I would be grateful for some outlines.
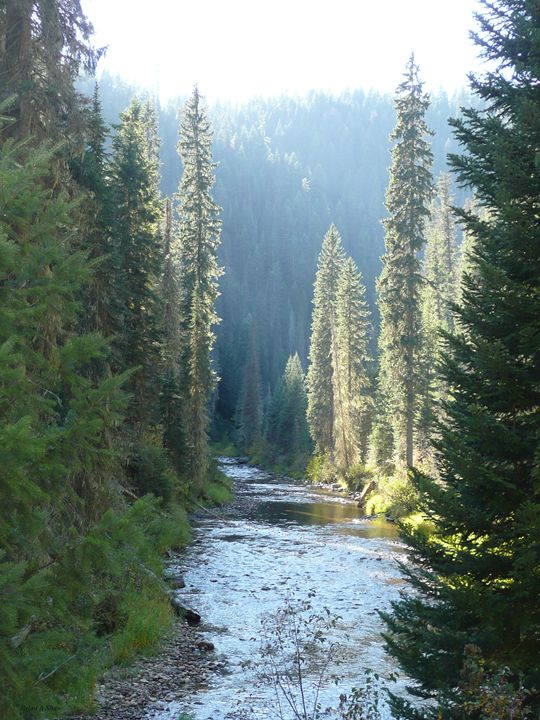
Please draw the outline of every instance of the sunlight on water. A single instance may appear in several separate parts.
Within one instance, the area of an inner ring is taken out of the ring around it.
[[[184,702],[163,703],[147,715],[149,720],[176,720],[182,712],[198,720],[222,720],[239,716],[243,711],[249,720],[278,716],[267,709],[276,706],[272,688],[258,686],[253,662],[259,656],[261,620],[293,598],[304,599],[311,593],[314,612],[326,609],[339,617],[331,639],[341,643],[345,662],[339,669],[341,679],[337,686],[326,682],[321,697],[324,707],[337,705],[340,692],[347,692],[360,681],[367,667],[387,675],[394,669],[383,651],[378,610],[387,608],[403,586],[396,560],[403,557],[403,549],[397,540],[395,526],[381,519],[369,520],[362,518],[355,504],[340,497],[328,497],[310,488],[245,465],[224,464],[224,471],[237,481],[237,492],[251,502],[249,516],[221,520],[210,518],[201,520],[196,529],[197,540],[174,565],[184,576],[186,587],[178,593],[203,616],[202,634],[215,644],[217,657],[226,660],[226,672],[211,677],[209,684]]]

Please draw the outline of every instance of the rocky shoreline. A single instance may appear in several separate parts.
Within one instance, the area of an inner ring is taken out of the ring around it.
[[[225,671],[226,661],[216,656],[212,644],[206,641],[203,634],[184,617],[181,609],[183,585],[176,574],[172,575],[166,574],[165,579],[171,587],[171,603],[179,616],[172,627],[168,637],[164,638],[160,650],[150,655],[140,657],[128,666],[113,666],[98,682],[96,690],[96,712],[82,715],[70,716],[67,720],[146,720],[169,703],[184,699],[206,684],[211,675]],[[208,513],[218,518],[239,516],[251,510],[251,500],[236,493],[233,500],[229,505],[209,510],[202,507],[193,517],[194,521]],[[178,556],[170,555],[173,562]]]
[[[97,685],[96,695],[97,709],[94,713],[70,717],[69,720],[148,720],[170,703],[183,700],[205,685],[215,673],[226,672],[226,660],[216,654],[212,645],[205,640],[206,635],[182,616],[180,603],[184,602],[183,583],[175,569],[178,556],[171,555],[171,571],[164,576],[171,588],[171,602],[179,614],[168,636],[163,640],[161,648],[152,655],[140,657],[128,666],[116,666],[110,669]],[[194,521],[209,513],[219,519],[250,516],[256,505],[253,500],[240,492],[235,494],[232,502],[226,506],[211,509],[201,508],[193,517]],[[356,502],[360,499],[336,484],[322,485],[313,486],[344,496],[345,501]],[[229,464],[242,464],[238,460]]]
[[[98,685],[96,699],[99,706],[95,714],[72,717],[71,720],[142,720],[151,716],[152,711],[160,709],[167,703],[180,700],[191,694],[206,681],[210,674],[220,671],[224,667],[224,663],[214,657],[213,653],[208,651],[197,629],[190,626],[180,619],[174,625],[169,637],[164,641],[162,649],[154,655],[139,658],[127,668],[118,666],[110,670]]]

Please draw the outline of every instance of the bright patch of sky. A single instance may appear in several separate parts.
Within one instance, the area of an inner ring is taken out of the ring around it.
[[[427,90],[435,91],[441,88],[451,93],[467,85],[467,72],[479,69],[478,50],[469,38],[469,31],[476,26],[472,13],[480,8],[477,0],[272,0],[92,0],[83,0],[83,6],[96,31],[95,44],[109,46],[106,55],[100,63],[99,72],[105,71],[159,94],[163,101],[189,93],[195,82],[210,102],[221,100],[240,102],[252,96],[271,96],[283,93],[303,94],[312,89],[334,93],[359,88],[392,92],[400,81],[405,62],[413,49]]]

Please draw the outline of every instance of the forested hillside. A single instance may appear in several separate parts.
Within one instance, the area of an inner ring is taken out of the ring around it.
[[[236,411],[246,359],[250,322],[256,322],[263,394],[275,388],[288,357],[297,351],[306,369],[311,320],[311,301],[316,264],[322,238],[333,221],[341,234],[345,250],[353,257],[364,277],[369,306],[375,310],[375,281],[380,271],[384,232],[382,221],[387,216],[384,201],[391,155],[388,137],[395,123],[395,110],[390,96],[358,91],[338,98],[316,93],[304,99],[284,97],[273,100],[255,100],[242,107],[217,106],[210,110],[215,127],[214,157],[217,162],[215,199],[222,208],[222,239],[219,258],[226,271],[220,283],[218,313],[222,319],[217,336],[217,365],[221,380],[218,393],[218,413],[230,420]],[[460,115],[460,107],[472,102],[466,93],[450,98],[443,93],[432,97],[425,121],[432,132],[433,171],[436,176],[447,168],[446,155],[458,148],[447,120]],[[178,101],[158,109],[161,144],[162,191],[168,195],[175,192],[181,170],[176,159]],[[117,113],[135,90],[106,75],[100,84],[104,116],[110,122],[117,122]],[[455,203],[461,204],[468,195],[466,190],[455,190]]]

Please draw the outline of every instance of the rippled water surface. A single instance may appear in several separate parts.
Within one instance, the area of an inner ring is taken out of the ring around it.
[[[383,520],[362,519],[355,504],[248,466],[226,463],[222,468],[236,482],[237,492],[244,499],[245,512],[222,520],[210,514],[196,525],[194,543],[173,567],[184,575],[186,587],[178,593],[185,603],[198,611],[204,620],[201,628],[204,638],[214,643],[217,655],[226,659],[227,672],[214,677],[187,702],[165,705],[148,715],[154,720],[176,720],[182,712],[200,720],[222,720],[241,710],[250,709],[248,716],[254,720],[270,717],[277,720],[273,690],[257,687],[257,672],[251,664],[259,655],[261,619],[284,605],[288,599],[306,599],[309,593],[316,612],[328,608],[339,618],[335,632],[347,659],[339,671],[342,676],[338,686],[328,684],[322,695],[323,706],[337,704],[340,692],[347,691],[362,678],[364,668],[369,667],[384,674],[393,669],[383,650],[380,635],[381,623],[376,610],[387,608],[403,585],[396,562],[404,551],[396,539],[395,527]]]

